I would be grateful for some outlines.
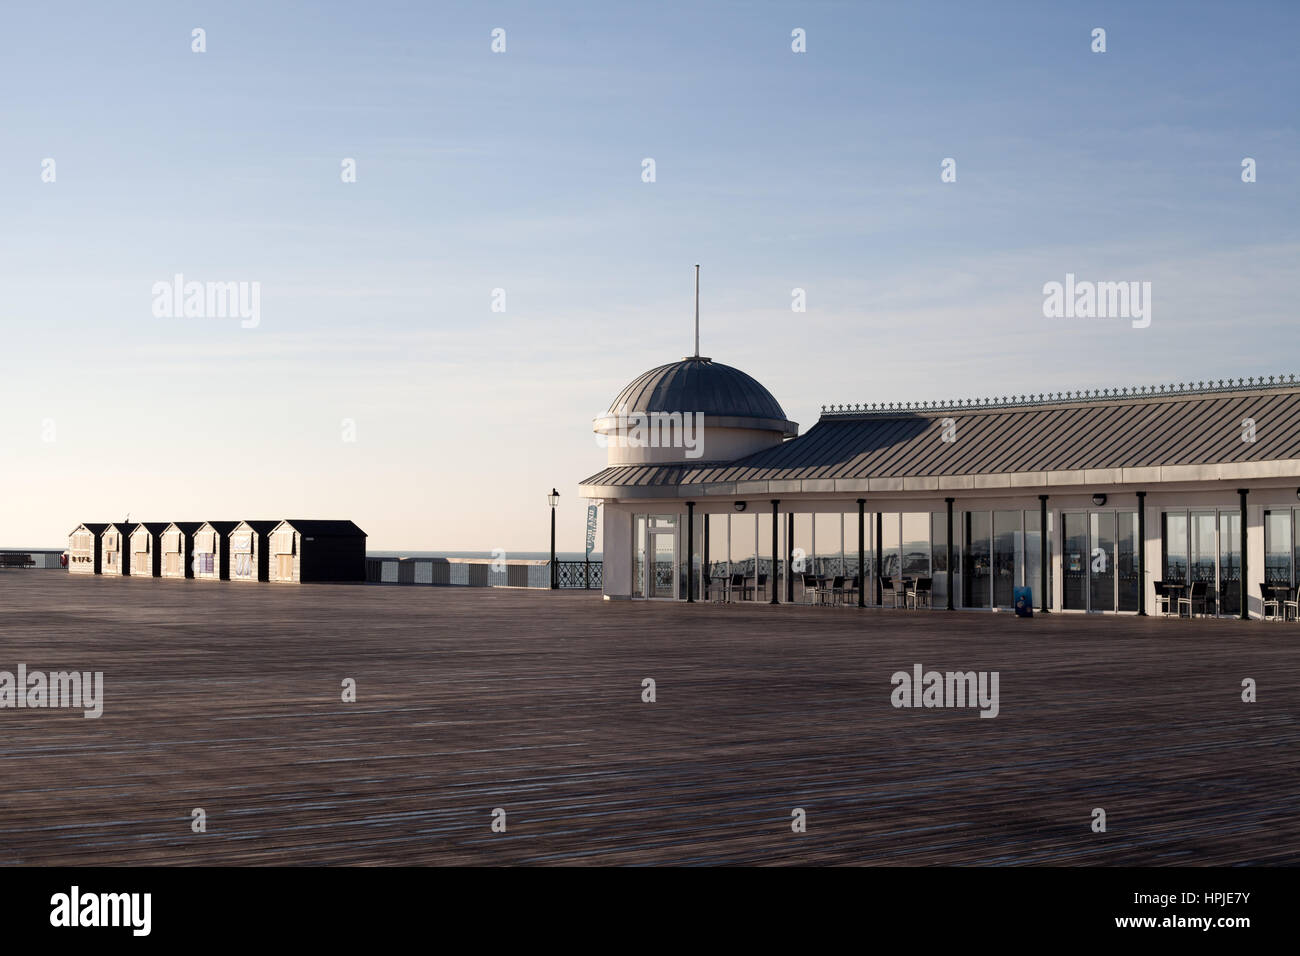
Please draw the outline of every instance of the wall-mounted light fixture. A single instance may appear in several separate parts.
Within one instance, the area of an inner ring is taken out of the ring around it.
[[[734,501],[734,507],[735,511],[740,512],[745,511],[746,507],[746,502],[742,501]],[[1298,490],[1298,496],[1300,496],[1300,490]]]
[[[1093,495],[1091,500],[1094,505],[1099,507],[1104,505],[1107,500],[1107,495],[1100,493],[1098,493]]]

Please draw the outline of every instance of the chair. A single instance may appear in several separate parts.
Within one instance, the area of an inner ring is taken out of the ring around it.
[[[819,591],[817,575],[810,573],[802,574],[803,592],[804,596],[808,599],[806,603],[811,604],[818,603],[822,597]]]
[[[756,588],[765,598],[767,591],[768,574],[762,573],[757,576],[757,581]]]
[[[1261,582],[1260,585],[1261,596],[1263,605],[1263,615],[1265,620],[1275,620],[1279,618],[1279,614],[1280,606],[1274,588]]]
[[[1297,593],[1295,599],[1287,598],[1282,601],[1282,616],[1283,620],[1300,620],[1300,593]]]
[[[921,577],[916,580],[913,590],[910,593],[913,608],[918,608],[923,606],[927,608],[931,607],[932,578],[926,577]]]
[[[1207,614],[1207,581],[1196,581],[1191,584],[1187,596],[1178,598],[1177,606],[1180,618],[1183,605],[1187,605],[1189,618],[1195,614],[1195,606],[1199,602],[1203,616]]]
[[[906,609],[908,605],[908,587],[907,580],[903,578],[899,578],[894,581],[894,607],[902,607]]]
[[[752,592],[752,587],[747,584],[746,576],[742,573],[732,573],[728,590],[730,595],[733,596],[739,592],[741,600],[745,600]]]
[[[1163,615],[1167,616],[1171,613],[1170,608],[1170,594],[1166,588],[1165,583],[1163,580],[1153,582],[1155,596],[1156,612]]]
[[[844,597],[851,602],[855,602],[861,585],[861,575],[855,575],[851,578],[847,579],[842,592]]]
[[[835,575],[832,579],[829,591],[831,599],[831,603],[835,604],[838,600],[842,598],[845,592],[845,575]]]

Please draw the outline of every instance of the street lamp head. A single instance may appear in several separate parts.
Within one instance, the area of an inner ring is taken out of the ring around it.
[[[553,508],[557,506],[559,497],[560,497],[559,493],[554,488],[548,496],[548,503]]]

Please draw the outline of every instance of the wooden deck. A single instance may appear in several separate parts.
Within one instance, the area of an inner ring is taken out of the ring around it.
[[[1054,616],[1026,621],[1005,614],[609,603],[584,593],[324,585],[286,586],[71,577],[59,571],[0,571],[0,670],[103,670],[105,715],[89,721],[78,711],[0,710],[0,864],[740,864],[1300,864],[1300,624]],[[1001,716],[981,720],[976,710],[909,710],[890,707],[890,675],[918,663],[937,670],[999,670]],[[1259,703],[1240,702],[1244,677],[1258,681]],[[1092,808],[1107,810],[1108,833],[1090,832]],[[808,811],[808,833],[790,832],[794,807]],[[208,833],[191,833],[191,809],[206,810]],[[507,810],[508,833],[492,834],[490,812]],[[356,704],[339,700],[345,676],[359,684]],[[640,702],[644,677],[657,681],[657,703]]]

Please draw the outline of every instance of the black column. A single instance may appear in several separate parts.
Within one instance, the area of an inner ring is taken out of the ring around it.
[[[772,596],[770,603],[774,605],[779,604],[777,584],[778,538],[779,517],[778,512],[779,499],[772,499],[772,524],[771,545],[772,563],[770,577]]]
[[[882,572],[881,566],[883,558],[882,543],[883,517],[881,512],[876,512],[875,531],[875,557],[874,570],[876,601],[878,605],[883,605],[883,594],[880,583],[880,576]]]
[[[858,566],[859,570],[858,607],[865,607],[865,593],[867,584],[865,570],[865,499],[860,497],[857,501],[859,507],[858,516]]]
[[[687,603],[694,603],[694,567],[693,562],[694,528],[694,502],[687,502],[688,509],[686,562],[687,566]]]
[[[1138,616],[1147,616],[1146,611],[1145,527],[1145,491],[1137,491],[1136,495],[1138,500],[1138,564],[1139,586],[1139,603]]]
[[[790,512],[787,516],[786,555],[785,574],[787,603],[794,603],[794,582],[792,568],[793,557],[794,513]]]
[[[710,596],[711,585],[710,568],[710,516],[706,512],[702,517],[703,538],[702,553],[702,585],[701,598],[707,600]]]
[[[1039,495],[1040,505],[1040,605],[1042,613],[1050,613],[1051,600],[1048,591],[1048,585],[1049,569],[1052,558],[1047,530],[1048,526],[1047,513],[1047,495]]]
[[[1249,592],[1247,570],[1248,566],[1247,549],[1247,501],[1248,489],[1239,489],[1238,493],[1240,497],[1241,551],[1240,611],[1240,619],[1249,621],[1248,598]]]
[[[947,516],[947,543],[946,574],[947,610],[954,610],[954,575],[953,560],[954,556],[953,537],[953,511],[954,497],[945,497]]]

